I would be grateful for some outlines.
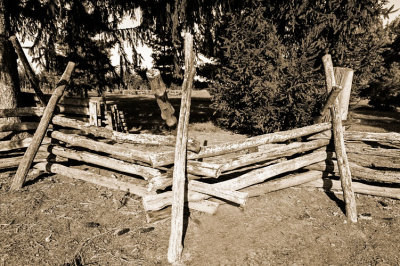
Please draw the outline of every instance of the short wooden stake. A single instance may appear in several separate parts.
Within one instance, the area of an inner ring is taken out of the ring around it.
[[[89,124],[93,126],[99,126],[98,123],[98,108],[97,102],[93,101],[89,101]]]
[[[342,123],[342,116],[338,99],[336,99],[334,104],[331,109],[333,132],[335,149],[337,157],[338,164],[340,176],[343,192],[346,209],[346,214],[349,221],[353,222],[357,222],[357,214],[355,198],[354,193],[352,189],[351,182],[351,174],[348,160],[345,147],[344,141],[344,137]],[[330,54],[323,57],[323,61],[326,77],[326,81],[328,92],[336,85],[333,66]]]
[[[185,72],[184,81],[182,87],[182,95],[179,122],[177,128],[177,137],[175,150],[175,154],[173,178],[173,201],[172,206],[171,229],[168,252],[168,260],[171,264],[179,261],[181,257],[183,246],[182,248],[184,204],[186,168],[187,143],[189,120],[191,100],[191,92],[195,73],[194,60],[195,58],[193,50],[193,36],[189,33],[185,33]]]
[[[69,62],[59,82],[57,87],[54,91],[46,107],[38,127],[33,137],[32,141],[30,145],[26,151],[22,160],[19,166],[10,188],[12,190],[18,190],[22,187],[24,183],[30,167],[39,148],[47,130],[55,109],[57,103],[62,96],[68,82],[75,67],[75,63]]]

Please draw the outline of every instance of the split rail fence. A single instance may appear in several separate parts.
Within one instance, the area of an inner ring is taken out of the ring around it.
[[[53,115],[55,107],[64,90],[57,88],[46,107],[31,107],[0,110],[0,117],[35,117],[42,122],[0,123],[0,131],[23,131],[36,130],[34,136],[17,140],[0,141],[0,169],[19,167],[10,189],[18,190],[25,183],[28,169],[67,176],[113,189],[126,191],[141,197],[149,222],[171,216],[171,205],[179,206],[182,200],[188,208],[211,214],[217,213],[218,205],[228,203],[244,207],[248,198],[299,185],[322,188],[326,190],[343,191],[348,219],[353,222],[357,221],[354,193],[400,199],[400,133],[374,133],[345,131],[340,121],[347,116],[348,95],[351,85],[352,71],[348,69],[333,68],[329,56],[324,57],[324,62],[329,96],[325,107],[314,125],[290,130],[251,137],[241,140],[202,147],[197,140],[188,138],[187,129],[190,107],[190,95],[194,71],[188,47],[185,53],[186,68],[177,137],[151,134],[133,134],[116,131],[109,127],[100,127],[99,120],[84,121],[58,114]],[[120,179],[110,175],[102,175],[71,166],[69,160],[80,162],[122,173],[128,178]],[[181,235],[174,236],[174,231],[181,225],[178,218],[176,223],[172,223],[169,258],[170,263],[179,260]],[[172,208],[172,220],[176,219]],[[175,215],[180,216],[178,207]],[[187,188],[180,187],[187,182]]]

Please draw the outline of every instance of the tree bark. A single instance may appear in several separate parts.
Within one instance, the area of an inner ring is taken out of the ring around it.
[[[20,88],[17,65],[16,59],[17,59],[16,55],[11,43],[8,39],[11,34],[11,30],[10,23],[5,0],[0,0],[0,109],[13,108],[17,108],[17,99]],[[14,117],[10,118],[0,118],[0,123],[17,123],[20,121],[19,118]],[[13,132],[0,132],[0,139],[4,138]]]

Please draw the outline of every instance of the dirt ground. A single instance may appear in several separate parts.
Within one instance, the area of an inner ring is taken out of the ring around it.
[[[225,204],[212,216],[196,212],[189,213],[184,245],[183,260],[186,265],[400,265],[400,202],[392,199],[360,195],[356,196],[360,222],[353,224],[347,223],[343,208],[342,195],[330,193],[315,189],[296,187],[249,199],[248,203],[241,208]],[[0,265],[168,265],[166,258],[170,228],[170,219],[147,224],[140,198],[61,176],[45,176],[32,180],[19,192],[8,192],[15,170],[0,173]],[[400,114],[396,112],[373,112],[364,106],[351,112],[352,122],[349,130],[364,130],[380,132],[392,131],[400,132]],[[201,139],[207,139],[210,144],[245,137],[216,128],[209,120],[190,125],[190,135]]]

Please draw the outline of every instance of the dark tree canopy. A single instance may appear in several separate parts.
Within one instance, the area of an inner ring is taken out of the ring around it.
[[[91,87],[102,87],[111,85],[117,76],[111,65],[109,52],[111,47],[118,45],[124,64],[133,60],[133,68],[139,68],[138,54],[135,49],[138,42],[146,42],[157,52],[153,54],[157,65],[164,75],[168,75],[176,79],[181,78],[183,61],[182,52],[183,41],[181,33],[184,29],[195,32],[197,50],[208,56],[215,56],[217,49],[215,38],[216,33],[225,13],[231,10],[240,10],[244,2],[237,0],[219,1],[194,1],[178,0],[156,1],[152,0],[126,1],[109,0],[99,1],[87,0],[83,1],[75,0],[62,1],[52,0],[44,0],[10,1],[6,0],[6,8],[9,12],[9,19],[13,33],[18,33],[23,40],[30,39],[34,41],[31,51],[35,61],[43,66],[46,71],[60,73],[66,60],[72,59],[78,62],[77,70],[79,74],[74,78],[82,80],[78,89],[82,88],[85,79],[91,78]],[[140,26],[121,30],[117,27],[124,17],[135,17],[135,8],[140,8],[142,13]],[[128,58],[123,48],[125,42],[128,42],[133,50],[133,58]]]

